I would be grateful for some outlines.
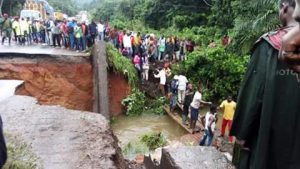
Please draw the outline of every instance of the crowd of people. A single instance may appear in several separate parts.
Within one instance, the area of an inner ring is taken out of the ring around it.
[[[204,125],[205,129],[205,133],[199,144],[200,145],[205,145],[207,140],[207,144],[208,146],[212,145],[212,141],[215,133],[216,123],[218,120],[217,110],[223,110],[223,116],[220,137],[225,137],[226,127],[228,127],[228,131],[230,131],[236,107],[236,103],[232,100],[232,95],[229,94],[226,100],[223,101],[218,107],[211,102],[204,101],[202,98],[203,92],[203,86],[202,82],[198,82],[197,90],[198,91],[194,92],[192,83],[189,82],[184,74],[180,73],[179,75],[175,75],[172,80],[170,84],[170,112],[174,114],[175,107],[178,105],[182,110],[182,125],[190,125],[190,129],[195,133],[196,129],[196,125],[198,120]],[[206,114],[205,116],[199,116],[199,112],[201,104],[209,106],[210,110]],[[233,137],[229,136],[229,142],[233,143]],[[190,121],[188,124],[187,120],[190,113]]]
[[[185,60],[186,53],[193,52],[196,43],[190,39],[180,39],[175,36],[170,36],[166,37],[162,35],[158,38],[153,34],[142,34],[138,32],[137,33],[130,31],[120,30],[100,21],[97,23],[93,20],[89,25],[85,21],[79,22],[74,19],[70,20],[66,19],[62,21],[50,18],[46,21],[42,20],[37,20],[30,18],[9,17],[8,14],[4,14],[0,22],[2,38],[2,45],[7,39],[10,46],[12,38],[18,45],[29,45],[36,43],[46,44],[55,47],[68,48],[72,50],[83,51],[94,44],[96,39],[112,42],[115,47],[119,49],[121,53],[125,56],[133,59],[137,54],[140,58],[148,55],[149,60],[156,60],[160,61],[168,59],[174,61]]]
[[[81,51],[85,51],[89,47],[90,47],[94,44],[96,39],[103,37],[103,33],[105,28],[104,24],[101,22],[97,23],[93,21],[89,25],[84,21],[80,22],[74,19],[64,19],[63,21],[55,20],[51,18],[45,21],[43,20],[37,20],[30,18],[9,17],[8,14],[4,14],[0,21],[2,39],[1,40],[3,46],[6,40],[10,46],[13,39],[17,45],[23,45],[42,44],[60,48],[66,48],[72,50]]]

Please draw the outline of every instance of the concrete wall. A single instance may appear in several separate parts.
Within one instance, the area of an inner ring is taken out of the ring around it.
[[[104,41],[99,43],[95,44],[93,51],[92,60],[93,67],[94,91],[94,102],[93,111],[99,113],[103,114],[105,117],[109,118],[109,116],[117,116],[123,113],[123,107],[121,103],[124,98],[131,94],[131,88],[126,78],[121,74],[114,71],[110,69],[108,71],[108,66],[106,58],[106,54],[105,50],[106,50]]]

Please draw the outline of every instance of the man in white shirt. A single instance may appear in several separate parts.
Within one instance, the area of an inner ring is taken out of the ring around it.
[[[101,22],[101,20],[97,25],[98,32],[99,38],[99,40],[104,40],[104,26]]]
[[[188,81],[186,77],[187,76],[185,76],[181,74],[181,75],[178,76],[178,100],[179,104],[183,104],[184,103],[185,95],[186,88]]]
[[[128,33],[124,35],[123,40],[123,44],[124,48],[126,48],[128,50],[129,56],[132,56],[132,46],[131,39],[131,35],[132,34]]]
[[[160,90],[162,95],[165,96],[165,90],[166,78],[166,74],[165,69],[161,69],[158,74],[154,74],[155,79],[156,78],[160,78],[160,82],[159,87]]]
[[[200,103],[209,105],[213,104],[211,102],[207,102],[202,100],[202,90],[203,86],[201,82],[199,82],[198,90],[195,94],[193,98],[193,100],[190,106],[191,110],[191,118],[190,127],[192,130],[193,131],[192,134],[194,134],[197,120],[198,120],[200,105],[202,104]]]

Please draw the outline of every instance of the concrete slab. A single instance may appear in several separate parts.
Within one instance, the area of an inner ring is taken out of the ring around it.
[[[163,169],[234,169],[234,168],[226,158],[225,155],[216,150],[214,147],[210,147],[190,146],[192,147],[187,147],[167,148],[163,148],[160,168]]]

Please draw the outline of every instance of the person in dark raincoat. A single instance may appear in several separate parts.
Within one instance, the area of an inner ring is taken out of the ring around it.
[[[282,37],[298,24],[292,17],[295,7],[295,0],[280,0],[280,17],[283,27],[273,32],[270,32],[262,36],[255,45],[252,55],[242,86],[240,90],[234,119],[230,135],[237,137],[234,153],[233,162],[239,169],[300,169],[300,83],[297,72],[293,71],[286,63],[278,59],[279,51],[281,47]]]
[[[3,133],[2,122],[1,115],[0,117],[0,169],[3,167],[6,161],[7,157],[7,151],[4,138]]]

